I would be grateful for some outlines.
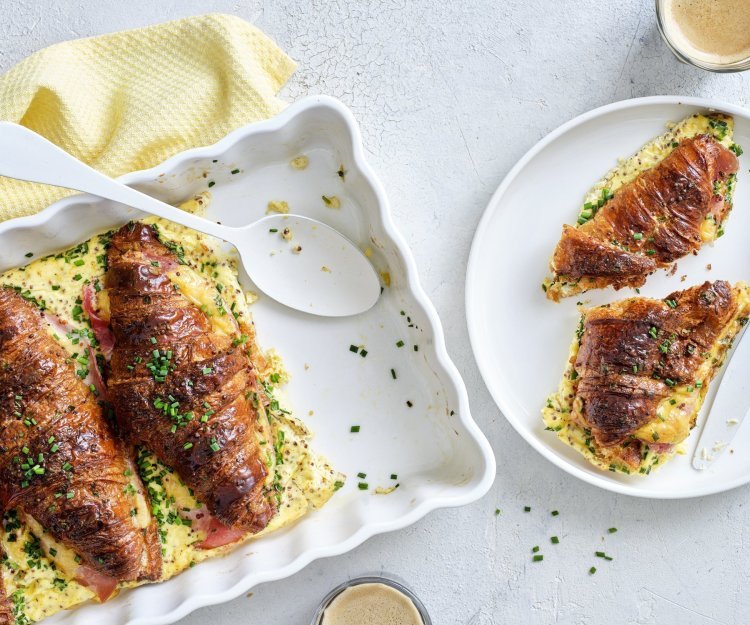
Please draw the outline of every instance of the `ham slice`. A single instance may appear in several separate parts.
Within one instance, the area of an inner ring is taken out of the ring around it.
[[[75,578],[78,583],[91,589],[96,595],[100,602],[108,600],[114,593],[117,587],[118,581],[116,578],[104,574],[89,566],[84,565],[78,568],[76,572]]]
[[[83,287],[82,296],[82,306],[90,321],[94,335],[99,343],[100,349],[106,360],[110,360],[115,341],[114,336],[109,326],[109,322],[101,317],[97,311],[95,290],[91,284],[88,284]]]
[[[206,538],[196,545],[199,549],[212,549],[236,542],[245,536],[246,532],[229,527],[210,514],[206,507],[204,506],[188,513],[185,516],[193,521],[193,528],[206,534]]]

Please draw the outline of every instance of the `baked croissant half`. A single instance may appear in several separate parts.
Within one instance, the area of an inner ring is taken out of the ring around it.
[[[161,552],[155,524],[149,512],[141,483],[127,450],[114,436],[95,395],[77,373],[74,362],[48,331],[45,315],[11,288],[3,286],[0,290],[0,511],[6,513],[13,510],[38,539],[41,550],[64,575],[90,588],[102,601],[111,596],[119,583],[158,579],[161,572]],[[7,598],[0,600],[0,624],[14,622]]]
[[[612,286],[616,289],[642,286],[649,275],[657,269],[670,267],[675,261],[700,249],[704,243],[712,241],[723,233],[721,226],[731,207],[734,179],[739,165],[736,155],[710,134],[703,133],[674,142],[670,152],[656,165],[643,171],[634,179],[611,193],[607,188],[596,205],[586,204],[576,227],[565,225],[550,264],[554,277],[543,286],[549,298],[555,301],[594,288]]]
[[[119,229],[112,237],[108,252],[108,271],[105,278],[105,294],[108,298],[109,319],[114,341],[107,384],[120,430],[129,443],[145,448],[174,471],[192,491],[211,517],[205,547],[216,547],[264,529],[276,512],[274,494],[267,484],[266,450],[273,447],[266,420],[258,403],[258,381],[247,354],[240,330],[230,311],[221,306],[221,293],[202,279],[199,273],[180,263],[179,257],[161,243],[153,226],[133,222]]]
[[[646,475],[672,457],[693,428],[710,384],[723,362],[727,351],[750,316],[750,287],[742,282],[733,286],[724,281],[714,281],[672,293],[662,300],[637,297],[583,310],[579,328],[570,350],[569,360],[557,393],[550,396],[543,411],[545,425],[566,443],[579,451],[593,464],[605,470]]]

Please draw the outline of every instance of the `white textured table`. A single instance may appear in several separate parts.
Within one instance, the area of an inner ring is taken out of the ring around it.
[[[3,1],[0,16],[0,70],[4,70],[34,50],[60,40],[106,32],[214,10],[235,13],[259,25],[301,64],[284,93],[288,100],[319,92],[339,97],[353,109],[363,127],[369,157],[389,191],[396,220],[415,253],[423,281],[442,318],[450,351],[468,385],[474,416],[491,441],[498,459],[498,477],[488,497],[470,507],[433,513],[408,530],[374,538],[348,555],[314,563],[290,579],[254,588],[251,597],[199,611],[183,621],[183,625],[307,624],[318,599],[333,585],[364,572],[386,570],[405,578],[425,601],[436,625],[463,624],[670,625],[749,624],[750,487],[714,497],[682,502],[650,502],[602,492],[560,472],[530,448],[505,421],[483,386],[469,347],[464,314],[464,272],[474,228],[493,190],[515,161],[544,134],[575,115],[605,103],[636,96],[673,93],[716,97],[745,105],[750,91],[750,75],[713,75],[678,64],[659,39],[651,0],[535,0],[330,2],[299,0],[131,0]],[[541,544],[545,562],[531,563],[530,548]],[[601,545],[615,557],[611,563],[593,557]],[[548,543],[552,534],[560,536],[559,546]]]

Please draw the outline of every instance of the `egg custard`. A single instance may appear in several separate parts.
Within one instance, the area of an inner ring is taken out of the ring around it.
[[[331,468],[326,459],[310,448],[311,435],[305,425],[282,406],[277,394],[289,378],[277,353],[261,350],[257,344],[249,306],[254,298],[239,285],[236,258],[220,250],[217,240],[158,218],[143,220],[155,227],[161,242],[179,258],[179,269],[168,274],[176,289],[204,312],[216,334],[242,331],[236,342],[244,346],[260,382],[255,402],[269,440],[260,441],[266,472],[264,488],[275,498],[275,514],[263,531],[212,549],[205,525],[198,521],[205,509],[172,470],[144,448],[136,448],[136,469],[148,495],[148,502],[133,488],[131,515],[148,523],[150,514],[156,519],[162,557],[162,580],[166,580],[206,559],[226,553],[242,542],[288,526],[310,511],[323,506],[343,483],[344,477]],[[1,274],[0,284],[12,287],[46,315],[48,332],[69,355],[79,377],[92,384],[91,391],[96,394],[101,384],[98,371],[104,359],[103,346],[96,340],[85,292],[95,293],[97,312],[106,317],[107,300],[102,293],[111,231],[97,236],[65,252],[31,261],[28,265]],[[66,573],[76,568],[77,554],[52,539],[39,524],[13,510],[5,510],[0,533],[1,579],[16,625],[26,625],[95,598],[95,592]],[[210,196],[204,192],[181,207],[192,212],[202,212]],[[139,584],[121,583],[119,589]],[[157,362],[154,376],[160,375]]]
[[[750,315],[750,286],[740,282],[733,287],[724,281],[715,281],[670,294],[664,300],[636,297],[582,311],[578,330],[570,348],[569,359],[557,392],[548,398],[542,413],[546,428],[600,469],[629,474],[647,475],[673,457],[694,426],[711,381],[723,363],[727,351]]]
[[[584,199],[575,226],[565,225],[549,265],[554,275],[541,285],[548,298],[554,301],[592,289],[612,286],[616,289],[641,286],[655,269],[672,267],[675,261],[722,236],[724,222],[731,209],[741,148],[733,143],[733,119],[727,115],[713,113],[705,115],[695,114],[674,125],[664,134],[650,142],[630,158],[623,160],[590,190]]]

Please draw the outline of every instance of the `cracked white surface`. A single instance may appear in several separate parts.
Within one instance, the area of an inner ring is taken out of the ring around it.
[[[748,514],[750,488],[693,501],[657,503],[602,492],[559,471],[530,448],[505,421],[486,392],[470,353],[464,315],[463,280],[472,233],[492,192],[516,160],[543,135],[575,115],[602,104],[629,97],[660,94],[702,95],[745,105],[750,95],[750,75],[713,75],[678,64],[658,38],[652,0],[529,0],[317,2],[306,0],[128,0],[89,0],[49,1],[5,0],[0,18],[0,69],[4,70],[34,50],[57,41],[216,10],[237,14],[258,24],[301,64],[285,93],[288,99],[324,92],[346,101],[361,123],[369,156],[390,194],[396,221],[415,253],[424,285],[442,317],[450,351],[467,382],[474,414],[496,450],[499,475],[489,496],[467,508],[437,512],[404,531],[374,538],[347,555],[314,563],[292,578],[254,588],[251,597],[199,611],[182,621],[183,625],[237,625],[249,623],[307,625],[317,601],[331,587],[350,576],[384,570],[402,576],[424,600],[436,625],[462,624],[667,625],[747,624],[750,620]],[[545,561],[531,563],[531,547],[540,545]],[[528,210],[554,190],[540,189]],[[611,563],[594,556],[595,550],[613,555]],[[559,545],[550,544],[552,534],[560,537]]]

